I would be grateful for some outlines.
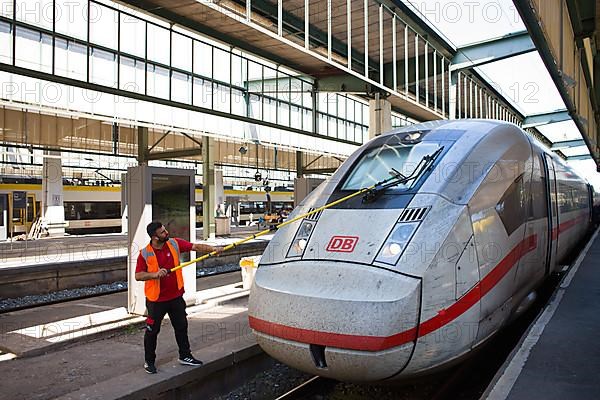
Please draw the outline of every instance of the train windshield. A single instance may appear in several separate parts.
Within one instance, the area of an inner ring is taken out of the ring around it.
[[[348,177],[342,186],[341,190],[359,190],[365,188],[389,178],[393,172],[399,172],[404,176],[410,176],[419,165],[423,157],[434,154],[440,147],[440,144],[433,142],[421,142],[413,145],[408,145],[400,143],[396,143],[392,144],[386,143],[379,147],[369,149],[364,153],[359,161],[349,173]],[[410,188],[418,178],[411,180],[404,184],[399,184],[396,188],[402,190]]]

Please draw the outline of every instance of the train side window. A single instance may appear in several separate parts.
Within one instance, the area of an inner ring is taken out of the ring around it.
[[[571,211],[575,209],[574,204],[573,193],[573,189],[569,185],[559,182],[558,185],[558,190],[559,194],[558,198],[559,208],[561,213],[565,213]]]
[[[523,177],[522,173],[509,187],[505,192],[495,208],[505,228],[508,235],[512,234],[523,222],[527,216],[528,199],[524,190]]]
[[[65,202],[64,205],[65,215],[65,220],[80,220],[103,219],[116,219],[121,217],[121,211],[120,202]]]
[[[532,178],[530,196],[531,196],[529,216],[529,220],[535,220],[547,217],[547,192],[545,171],[541,162],[540,157],[535,157],[534,162],[533,176]]]

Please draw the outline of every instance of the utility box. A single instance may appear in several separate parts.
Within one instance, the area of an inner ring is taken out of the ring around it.
[[[215,217],[216,233],[217,236],[230,235],[230,218],[227,216],[218,216],[220,217]]]
[[[194,170],[151,167],[143,165],[135,167],[128,168],[126,179],[126,191],[128,218],[128,309],[130,313],[142,315],[146,313],[144,283],[135,280],[135,270],[140,250],[150,244],[150,238],[146,231],[146,226],[153,221],[161,221],[168,231],[171,238],[179,238],[192,242],[196,241],[195,223]],[[191,304],[195,303],[196,283],[196,267],[191,265],[182,269],[184,279],[185,299],[187,303]],[[195,252],[181,254],[181,264],[195,257]]]
[[[246,290],[250,289],[254,280],[255,273],[258,266],[260,262],[261,256],[260,255],[256,256],[242,257],[239,264],[241,269],[243,289]]]

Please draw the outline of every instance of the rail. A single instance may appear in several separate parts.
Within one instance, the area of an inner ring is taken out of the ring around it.
[[[336,381],[318,376],[314,376],[306,381],[280,396],[275,400],[305,399],[310,396],[319,395],[332,389],[337,383]]]

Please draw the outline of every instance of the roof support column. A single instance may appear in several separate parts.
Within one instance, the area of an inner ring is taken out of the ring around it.
[[[296,172],[297,178],[299,178],[303,177],[304,173],[303,159],[303,155],[302,151],[296,151]]]
[[[147,157],[148,153],[148,127],[137,126],[137,145],[138,143],[137,149],[138,157],[137,155],[138,164],[140,165],[147,164],[148,161]]]
[[[214,139],[207,136],[203,136],[202,141],[202,155],[203,177],[203,209],[202,213],[203,219],[203,239],[214,239],[216,232],[215,218],[216,202],[215,169],[215,152]]]
[[[42,217],[50,237],[60,237],[65,235],[65,217],[63,190],[63,181],[61,152],[57,151],[44,151],[43,166],[42,189]]]
[[[381,98],[381,94],[377,92],[374,99],[369,100],[369,130],[368,128],[369,139],[379,135],[392,129],[391,120],[391,104],[386,98]]]

